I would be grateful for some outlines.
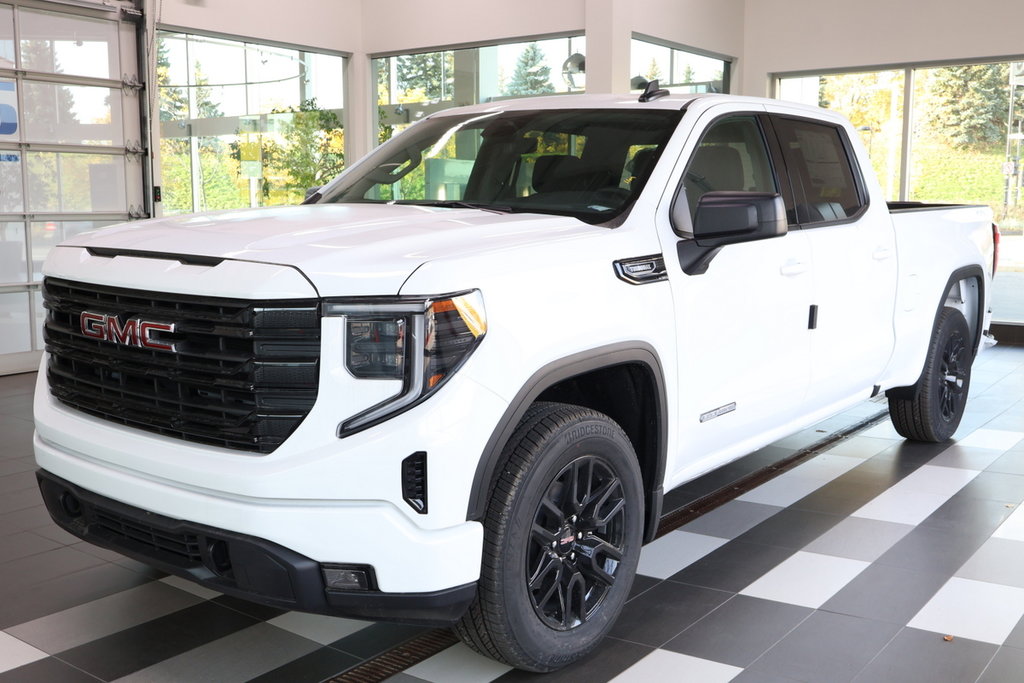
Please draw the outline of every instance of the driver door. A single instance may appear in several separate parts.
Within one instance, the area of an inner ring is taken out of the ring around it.
[[[711,191],[745,191],[787,194],[790,190],[780,186],[763,126],[763,119],[758,113],[738,112],[713,117],[713,110],[704,116],[710,121],[686,163],[686,170],[675,198],[673,243],[663,250],[676,308],[677,323],[680,447],[683,452],[669,478],[678,483],[764,445],[766,435],[784,433],[786,424],[800,417],[810,380],[810,334],[808,319],[812,298],[811,252],[805,234],[795,229],[782,236],[720,247],[703,272],[694,272],[683,255],[692,245],[685,245],[700,196]],[[685,212],[677,203],[686,202]]]

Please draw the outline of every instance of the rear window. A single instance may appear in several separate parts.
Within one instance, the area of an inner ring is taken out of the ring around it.
[[[842,128],[819,122],[785,117],[774,117],[773,122],[793,184],[796,204],[797,222],[806,225],[847,220],[859,214],[866,204],[859,170],[853,162]]]

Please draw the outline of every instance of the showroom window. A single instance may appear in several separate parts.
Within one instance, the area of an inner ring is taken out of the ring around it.
[[[1022,161],[1024,134],[1024,61],[913,67],[864,72],[786,75],[777,80],[778,98],[832,108],[846,115],[859,133],[888,200],[982,204],[990,206],[1003,234],[999,273],[993,283],[993,314],[997,322],[1024,323],[1024,260],[1024,167]]]
[[[729,93],[730,60],[721,57],[702,54],[695,51],[671,46],[649,39],[634,38],[631,42],[631,87],[635,90],[642,90],[649,81],[657,79],[660,87],[677,94],[698,93]]]
[[[422,117],[446,108],[518,97],[576,93],[585,91],[585,39],[581,36],[570,36],[471,48],[380,57],[373,60],[378,92],[378,142],[382,142]]]
[[[161,31],[157,37],[157,77],[160,93],[160,152],[163,208],[165,215],[207,210],[301,203],[308,188],[323,184],[341,171],[344,165],[343,98],[344,57],[277,46],[207,36]]]

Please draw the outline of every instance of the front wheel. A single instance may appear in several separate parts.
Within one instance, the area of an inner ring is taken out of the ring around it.
[[[565,404],[541,403],[528,410],[506,448],[485,518],[484,551],[477,597],[455,630],[472,649],[513,666],[532,671],[553,671],[587,655],[607,633],[625,603],[636,569],[642,542],[643,496],[639,466],[631,444],[619,425],[601,413]]]
[[[929,442],[941,442],[950,438],[958,427],[964,412],[970,383],[971,367],[973,360],[969,327],[962,313],[955,308],[945,307],[938,318],[926,359],[924,371],[909,397],[893,391],[889,396],[889,411],[892,422],[898,433],[908,439]]]

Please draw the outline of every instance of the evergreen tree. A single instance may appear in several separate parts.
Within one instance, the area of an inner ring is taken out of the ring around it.
[[[537,42],[528,44],[517,60],[516,68],[505,94],[516,96],[522,96],[552,93],[556,91],[550,81],[550,68],[544,64],[544,55]]]
[[[656,58],[652,57],[649,65],[644,77],[649,81],[658,80],[662,79],[662,74]]]
[[[406,94],[417,93],[417,97],[405,101],[415,101],[416,99],[437,100],[450,99],[454,83],[454,53],[450,51],[407,55],[396,58],[396,70],[398,89]]]
[[[1009,98],[1009,80],[1008,63],[988,64],[947,67],[936,70],[931,90],[933,100],[929,109],[930,124],[957,148],[982,150],[1000,148],[1006,139]]]

